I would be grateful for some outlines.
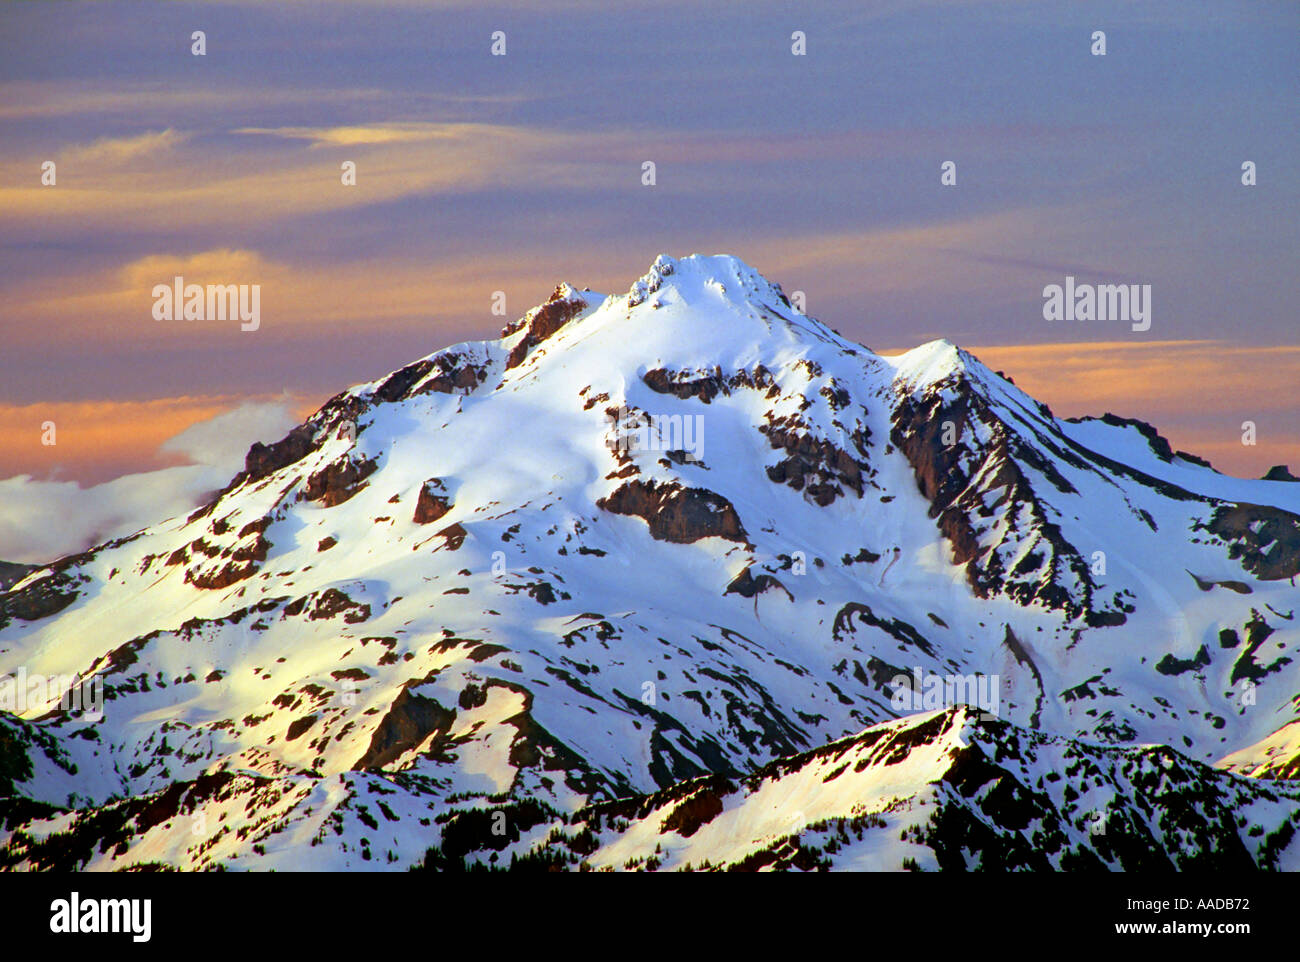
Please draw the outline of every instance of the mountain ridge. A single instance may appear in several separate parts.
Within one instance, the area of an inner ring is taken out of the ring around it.
[[[897,356],[877,355],[795,310],[780,288],[734,257],[662,257],[621,296],[562,286],[491,341],[457,343],[335,396],[278,442],[251,446],[242,472],[197,510],[28,573],[0,596],[0,672],[69,680],[0,720],[13,785],[4,844],[20,864],[42,832],[87,838],[131,807],[123,857],[137,858],[163,843],[139,824],[144,800],[163,796],[243,822],[240,843],[169,839],[167,864],[205,866],[215,845],[240,866],[289,859],[279,832],[250,837],[283,819],[319,834],[310,865],[359,864],[374,830],[359,813],[369,795],[383,797],[399,832],[387,868],[415,864],[466,798],[484,809],[568,813],[708,777],[735,778],[899,717],[897,680],[910,674],[993,679],[1000,716],[1009,724],[1093,745],[1173,744],[1192,759],[1274,779],[1295,772],[1290,734],[1297,719],[1293,575],[1300,569],[1300,492],[1289,482],[1230,479],[1166,449],[1124,419],[1067,422],[945,339]],[[104,687],[105,717],[91,724],[55,710],[61,697],[94,679]],[[338,832],[295,811],[345,812]]]

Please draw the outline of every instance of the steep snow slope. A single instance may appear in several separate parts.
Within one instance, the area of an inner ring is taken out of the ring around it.
[[[1104,422],[1065,422],[957,347],[939,340],[897,357],[880,357],[792,309],[779,288],[733,257],[660,258],[626,295],[604,296],[566,285],[492,341],[455,345],[339,395],[279,443],[250,449],[244,472],[203,508],[29,574],[0,597],[0,675],[66,679],[33,689],[0,735],[27,834],[123,818],[124,858],[203,864],[326,867],[365,858],[403,868],[438,840],[438,820],[453,804],[506,805],[524,821],[713,774],[733,778],[898,716],[892,679],[908,671],[989,678],[999,716],[1021,726],[1106,744],[1163,743],[1206,763],[1260,745],[1298,717],[1294,575],[1300,562],[1300,484],[1229,479],[1172,454],[1151,429]],[[134,850],[142,819],[212,811],[203,831]],[[100,721],[55,711],[73,676],[102,685],[107,702]],[[374,818],[371,795],[395,817]]]

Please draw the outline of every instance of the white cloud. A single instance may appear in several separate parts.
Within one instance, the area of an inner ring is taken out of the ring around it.
[[[298,422],[288,401],[248,403],[183,430],[160,447],[163,452],[185,454],[192,464],[127,475],[88,488],[71,481],[43,481],[24,474],[0,481],[0,559],[13,562],[45,563],[117,537],[128,535],[150,524],[193,510],[204,498],[225,485],[243,466],[244,453],[253,441],[276,441]]]

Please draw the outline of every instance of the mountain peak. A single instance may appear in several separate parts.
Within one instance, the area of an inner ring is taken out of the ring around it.
[[[779,285],[770,281],[738,257],[726,254],[709,255],[693,254],[680,259],[660,253],[646,273],[632,285],[627,295],[629,307],[635,307],[662,290],[672,291],[686,301],[693,300],[693,295],[711,293],[733,302],[747,302],[768,308],[779,302],[788,307],[789,303]]]
[[[952,376],[963,374],[982,366],[974,357],[946,338],[939,338],[925,343],[901,354],[888,356],[885,360],[893,366],[895,373],[895,382],[914,389],[932,385]]]

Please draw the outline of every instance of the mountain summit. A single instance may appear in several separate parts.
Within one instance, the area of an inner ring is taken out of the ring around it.
[[[1294,578],[1300,571],[1300,485],[1228,478],[1172,448],[1151,426],[1110,415],[1067,422],[953,344],[938,340],[896,357],[878,355],[796,311],[779,287],[735,257],[661,257],[624,294],[606,296],[565,284],[492,340],[454,345],[338,395],[279,442],[251,447],[242,472],[198,510],[27,573],[0,595],[0,676],[25,681],[0,723],[0,865],[34,867],[449,868],[471,863],[605,867],[1048,867],[1215,863],[1297,868],[1300,673]],[[1060,845],[1030,851],[1019,832],[1031,823],[1058,833]],[[59,710],[74,690],[80,705],[102,692],[102,716]],[[1179,834],[1179,814],[1196,798],[1197,831]],[[952,707],[963,690],[980,710]]]

